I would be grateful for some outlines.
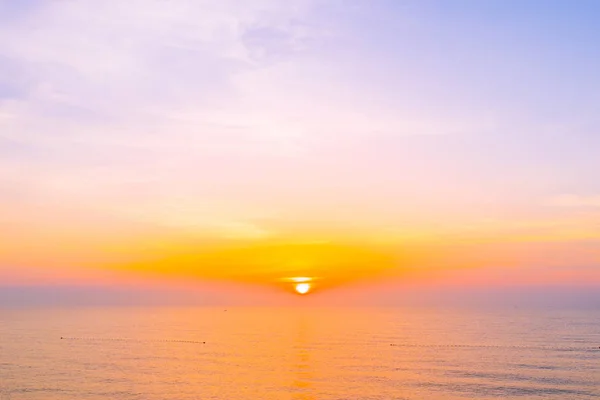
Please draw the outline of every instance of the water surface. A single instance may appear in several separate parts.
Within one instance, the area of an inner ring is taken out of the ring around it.
[[[481,311],[387,308],[221,308],[74,308],[70,309],[13,309],[0,311],[0,400],[66,400],[113,399],[117,400],[210,399],[324,399],[600,399],[600,313],[588,311]]]

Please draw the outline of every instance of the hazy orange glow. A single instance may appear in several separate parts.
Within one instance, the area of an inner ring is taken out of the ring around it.
[[[397,266],[397,255],[373,247],[327,242],[263,242],[242,246],[222,246],[211,249],[189,249],[165,253],[132,263],[119,264],[114,267],[119,269],[172,276],[184,276],[209,279],[248,282],[279,286],[287,288],[291,285],[311,282],[318,278],[320,287],[336,286],[344,282],[356,280],[366,277],[374,277]]]
[[[311,242],[310,236],[254,240],[217,240],[209,237],[198,239],[189,234],[125,229],[100,229],[90,232],[66,222],[58,231],[39,223],[37,230],[13,229],[11,237],[0,241],[0,260],[7,268],[0,269],[2,282],[57,283],[93,282],[97,283],[144,282],[169,280],[216,281],[250,283],[275,287],[296,294],[294,284],[311,282],[311,291],[326,289],[350,282],[360,282],[382,278],[390,278],[427,283],[445,279],[450,282],[476,285],[498,281],[560,283],[568,276],[569,282],[600,282],[600,276],[592,269],[573,270],[573,266],[596,265],[600,260],[600,249],[583,234],[566,237],[567,229],[556,230],[552,238],[497,229],[495,235],[488,233],[453,235],[430,234],[383,241],[377,231],[369,230],[348,232],[345,237],[315,233]],[[536,266],[549,268],[543,275],[536,271]]]
[[[282,231],[279,235],[269,238],[240,239],[224,238],[201,230],[189,232],[149,225],[122,224],[109,220],[89,220],[82,214],[71,220],[59,212],[43,216],[30,209],[18,215],[0,211],[10,230],[10,235],[0,239],[0,279],[6,283],[110,283],[189,280],[193,282],[212,281],[259,284],[278,288],[289,293],[297,293],[293,284],[311,281],[311,293],[353,282],[390,278],[427,283],[445,279],[450,282],[474,285],[499,281],[552,283],[575,282],[600,282],[600,274],[586,266],[600,263],[600,247],[593,245],[600,237],[593,227],[594,220],[529,221],[522,227],[500,222],[471,231],[457,227],[447,230],[415,227],[399,233],[389,232],[366,225],[335,232],[306,226],[302,235]],[[548,268],[543,274],[538,273],[537,266]]]

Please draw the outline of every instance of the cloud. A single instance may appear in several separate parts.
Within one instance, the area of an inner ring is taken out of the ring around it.
[[[77,2],[30,2],[18,10],[19,17],[0,26],[0,96],[11,101],[0,106],[1,113],[12,117],[3,133],[22,140],[37,141],[49,136],[54,140],[116,140],[143,145],[139,139],[149,132],[168,137],[172,143],[181,143],[186,134],[205,135],[208,130],[218,136],[235,124],[242,139],[252,137],[258,145],[250,150],[293,154],[312,140],[321,136],[386,133],[407,134],[460,131],[465,123],[445,120],[435,123],[428,117],[402,114],[396,110],[383,112],[356,100],[361,97],[355,93],[348,96],[348,81],[344,79],[344,60],[336,59],[332,48],[347,33],[334,18],[321,16],[324,7],[339,11],[344,10],[343,2],[312,0],[282,2],[273,0],[241,1],[135,1],[102,4],[87,0]],[[175,117],[184,113],[194,121],[183,121]]]
[[[284,218],[301,219],[311,214],[312,219],[386,219],[388,215],[433,215],[457,204],[486,203],[500,206],[505,193],[515,194],[531,180],[540,181],[531,152],[515,136],[502,136],[503,147],[494,140],[480,140],[498,127],[494,113],[458,107],[466,101],[460,96],[470,83],[442,71],[448,56],[425,40],[410,41],[412,29],[425,29],[414,24],[395,31],[404,11],[373,4],[351,7],[343,0],[161,1],[98,2],[91,0],[72,2],[29,1],[16,3],[0,0],[0,13],[11,16],[0,22],[0,198],[6,201],[55,203],[114,213],[136,219],[140,210],[159,221],[185,226],[179,214],[220,216],[217,225],[253,223],[253,216],[273,209]],[[170,210],[183,197],[186,209],[177,215]],[[517,169],[530,171],[533,176],[512,177]],[[229,230],[252,232],[254,228],[236,227]],[[386,12],[388,27],[377,17]],[[192,225],[202,225],[206,219],[198,217]],[[503,118],[511,129],[515,119]]]
[[[309,11],[312,1],[294,2],[294,6],[283,6],[275,1],[228,2],[184,1],[169,2],[155,1],[116,3],[101,5],[87,0],[75,3],[54,2],[38,4],[16,23],[2,25],[0,44],[2,66],[11,65],[14,71],[7,79],[13,81],[18,71],[27,71],[32,86],[29,91],[29,97],[44,97],[45,101],[69,100],[98,108],[105,107],[116,114],[127,112],[114,106],[116,101],[121,104],[134,100],[147,104],[166,101],[179,103],[211,99],[227,88],[231,74],[262,67],[265,60],[276,56],[283,59],[306,47],[299,45],[311,36],[310,28],[300,22]],[[30,29],[34,25],[40,29]]]
[[[317,147],[337,142],[344,137],[371,135],[376,132],[407,134],[437,131],[436,125],[423,119],[411,120],[354,102],[346,97],[347,82],[341,74],[343,63],[331,56],[332,44],[344,34],[334,18],[322,16],[323,7],[343,11],[343,2],[312,0],[281,2],[276,0],[236,1],[137,1],[100,4],[87,0],[76,2],[26,2],[19,7],[9,6],[12,18],[0,24],[0,160],[0,168],[11,182],[19,180],[19,196],[61,198],[98,204],[110,198],[126,203],[145,201],[137,191],[157,197],[191,196],[204,205],[207,191],[231,192],[230,187],[238,186],[241,193],[248,180],[262,187],[263,176],[285,158],[303,158],[298,175],[314,175],[319,166],[309,156]]]
[[[577,195],[573,194],[563,194],[550,198],[547,203],[548,205],[558,207],[574,208],[581,207],[600,207],[600,195],[584,196]]]

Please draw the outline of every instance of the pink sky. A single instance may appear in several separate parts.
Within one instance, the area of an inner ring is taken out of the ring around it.
[[[76,2],[33,2],[0,6],[0,285],[45,284],[150,285],[156,278],[166,283],[183,279],[197,286],[246,283],[270,285],[273,275],[317,271],[334,286],[386,278],[401,285],[511,285],[600,284],[600,140],[597,131],[600,56],[594,55],[599,34],[583,6],[543,13],[527,3],[506,12],[519,16],[508,31],[494,7],[481,3],[448,8],[443,3],[415,2],[405,7],[387,2],[347,3],[315,0],[230,2],[194,1],[99,4],[88,0]],[[315,256],[308,260],[296,249],[265,261],[265,252],[235,259],[238,249],[255,249],[274,244],[301,248],[303,243],[319,243],[323,249],[345,248],[334,256]],[[193,261],[220,249],[225,256],[194,268]]]

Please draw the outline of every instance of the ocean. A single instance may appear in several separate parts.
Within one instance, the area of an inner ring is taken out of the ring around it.
[[[96,308],[28,308],[0,310],[0,400],[74,400],[109,399],[113,400],[214,399],[332,400],[349,399],[600,399],[600,312],[587,310],[576,311],[507,309],[481,310],[426,308],[321,308],[314,307],[263,308]]]

